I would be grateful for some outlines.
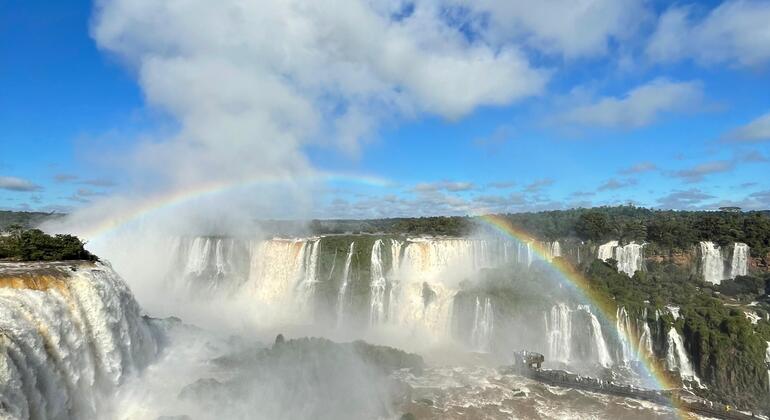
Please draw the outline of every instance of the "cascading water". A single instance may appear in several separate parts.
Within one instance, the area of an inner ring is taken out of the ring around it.
[[[382,246],[383,242],[380,238],[374,242],[371,254],[370,267],[371,280],[370,285],[371,292],[370,303],[370,315],[369,317],[370,325],[375,325],[385,321],[384,317],[385,311],[385,304],[384,300],[386,285],[387,285],[382,262]]]
[[[317,239],[304,246],[310,246],[310,253],[305,252],[305,258],[303,266],[304,275],[298,283],[297,285],[300,304],[304,306],[310,302],[314,293],[316,284],[318,283],[318,263],[319,257],[320,239]]]
[[[553,306],[550,312],[550,316],[546,316],[547,336],[549,355],[549,359],[566,364],[570,362],[572,351],[572,315],[571,311],[566,304],[560,303]]]
[[[730,278],[734,278],[738,276],[743,276],[747,275],[748,271],[749,248],[747,244],[743,243],[735,243],[734,245],[732,258],[731,265]]]
[[[127,286],[108,265],[83,263],[62,265],[29,263],[0,269],[0,390],[0,418],[62,419],[79,418],[97,418],[104,407],[109,392],[151,362],[158,352],[156,333],[141,315],[141,311]]]
[[[487,352],[490,350],[494,326],[494,314],[491,300],[488,296],[484,300],[483,306],[480,299],[476,296],[473,327],[471,333],[471,344],[475,350],[482,352]]]
[[[590,331],[593,344],[594,355],[598,363],[604,367],[608,367],[612,365],[612,359],[602,332],[601,324],[596,316],[592,312],[589,306],[585,305],[578,305],[579,309],[586,312],[589,316],[590,322]]]
[[[390,287],[388,303],[388,319],[395,319],[395,310],[398,306],[398,298],[400,290],[400,281],[399,276],[401,264],[401,252],[404,242],[395,239],[391,239],[391,268],[388,274],[390,282]]]
[[[561,251],[561,246],[559,242],[555,241],[551,243],[551,254],[552,258],[560,257],[562,256]]]
[[[626,274],[631,278],[636,271],[642,270],[643,265],[643,250],[644,244],[638,244],[634,242],[629,243],[621,247],[618,241],[610,241],[599,246],[598,253],[598,258],[606,262],[611,258],[617,261],[617,270]]]
[[[703,241],[699,243],[701,255],[701,271],[705,281],[715,284],[720,284],[725,277],[724,274],[725,271],[724,262],[719,246],[718,246],[712,242]]]
[[[684,347],[683,341],[677,330],[673,327],[671,327],[667,334],[667,341],[666,364],[667,369],[671,371],[678,371],[680,375],[683,379],[700,383],[699,379],[695,373],[695,372]]]
[[[355,242],[351,242],[348,251],[345,261],[340,288],[338,293],[337,308],[337,324],[338,328],[343,326],[345,307],[348,287],[350,279],[352,259],[354,251]]]
[[[603,261],[606,261],[614,257],[614,249],[619,245],[619,241],[610,241],[606,243],[599,246],[597,253],[597,258]]]
[[[627,312],[625,307],[619,307],[616,311],[616,327],[619,339],[621,343],[622,361],[625,365],[632,361],[636,361],[638,358],[633,349],[629,340],[631,336],[632,326]]]

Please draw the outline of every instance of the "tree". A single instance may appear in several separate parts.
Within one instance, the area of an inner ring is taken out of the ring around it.
[[[580,238],[589,240],[598,241],[605,238],[609,233],[611,229],[608,216],[604,213],[599,211],[588,211],[588,212],[581,214],[574,229]]]

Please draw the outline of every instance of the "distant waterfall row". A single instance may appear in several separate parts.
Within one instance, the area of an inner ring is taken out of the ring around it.
[[[92,419],[102,412],[105,396],[130,375],[137,372],[151,362],[159,351],[154,330],[141,315],[139,307],[126,285],[108,265],[98,264],[80,264],[76,267],[51,265],[35,269],[33,265],[25,265],[17,274],[6,268],[0,274],[0,387],[0,418],[37,419]]]
[[[716,284],[720,284],[722,280],[735,278],[737,276],[745,276],[748,272],[748,263],[750,252],[748,245],[744,243],[735,243],[731,248],[723,249],[713,242],[704,242],[699,242],[700,262],[700,271],[705,281]]]

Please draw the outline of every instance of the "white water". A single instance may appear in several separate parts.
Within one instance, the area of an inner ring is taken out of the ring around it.
[[[400,291],[400,281],[399,276],[401,264],[401,252],[404,242],[395,239],[391,239],[391,268],[388,274],[391,286],[389,292],[388,319],[395,319],[395,310],[398,306],[398,299]]]
[[[546,316],[547,336],[549,353],[548,358],[552,360],[566,364],[570,363],[572,352],[572,315],[570,310],[566,304],[560,303],[551,307],[550,317]]]
[[[650,328],[648,322],[642,322],[642,332],[639,339],[639,349],[648,357],[654,356],[653,347],[652,336]]]
[[[371,277],[370,284],[371,293],[370,300],[370,312],[369,319],[370,325],[375,325],[384,321],[385,307],[384,296],[385,298],[386,281],[382,261],[382,245],[383,241],[378,239],[374,242],[371,254],[371,258],[370,273]]]
[[[557,241],[555,241],[551,243],[551,254],[552,258],[558,257],[562,256],[560,243]]]
[[[666,365],[668,370],[673,371],[678,371],[680,375],[683,379],[700,383],[700,381],[695,372],[684,347],[683,341],[677,330],[673,327],[667,332],[667,342]]]
[[[350,272],[354,250],[355,242],[351,242],[347,254],[343,271],[341,285],[338,293],[337,310],[337,327],[340,328],[343,326],[347,291],[349,285],[351,270]]]
[[[748,267],[749,249],[748,245],[744,243],[735,243],[734,245],[732,258],[731,262],[731,266],[730,277],[734,278],[738,276],[743,276],[747,275],[748,271]]]
[[[641,270],[643,265],[643,250],[644,244],[639,244],[632,242],[621,247],[618,241],[610,241],[599,246],[598,253],[598,258],[606,262],[611,258],[617,261],[617,270],[626,274],[630,277],[637,271]]]
[[[590,332],[593,342],[596,361],[604,367],[608,367],[612,365],[612,359],[602,332],[601,326],[596,316],[592,313],[590,308],[586,305],[579,305],[579,309],[588,313],[590,317],[590,325],[591,327]]]
[[[597,253],[597,258],[603,261],[606,261],[614,257],[614,249],[619,245],[619,241],[610,241],[606,243],[599,246]]]
[[[488,296],[484,299],[484,303],[482,306],[480,299],[476,296],[473,327],[471,333],[471,344],[475,350],[482,352],[490,352],[494,328],[494,314],[491,300]]]
[[[397,286],[391,288],[391,303],[389,307],[390,323],[406,331],[422,330],[435,338],[447,337],[450,332],[453,301],[459,287],[459,282],[470,276],[482,268],[493,266],[498,263],[504,255],[504,245],[493,252],[485,241],[466,239],[412,239],[405,242],[400,259],[400,264],[393,275],[398,281]]]
[[[631,322],[625,307],[619,307],[616,311],[616,327],[621,344],[622,356],[622,360],[624,364],[638,360],[638,358],[633,349],[630,341],[632,329]]]
[[[95,418],[104,407],[107,396],[120,384],[147,365],[157,355],[158,347],[151,328],[141,316],[141,310],[126,285],[109,266],[99,263],[93,265],[81,264],[74,273],[67,267],[56,268],[58,278],[64,279],[50,287],[38,290],[21,287],[0,287],[0,402],[0,418],[62,419],[77,418]]]
[[[699,243],[701,255],[701,271],[705,281],[715,284],[720,284],[725,277],[724,274],[725,270],[724,263],[720,248],[712,242],[707,242],[703,241]]]

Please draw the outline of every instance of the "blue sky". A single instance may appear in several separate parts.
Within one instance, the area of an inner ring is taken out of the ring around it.
[[[663,208],[712,208],[730,204],[750,208],[770,208],[770,31],[770,1],[740,1],[670,4],[645,1],[592,1],[593,12],[552,14],[508,2],[483,1],[471,7],[456,1],[419,3],[389,2],[380,8],[361,3],[339,18],[310,7],[299,12],[276,5],[253,10],[230,2],[157,11],[151,3],[105,0],[97,11],[90,2],[3,2],[0,11],[0,208],[71,211],[128,191],[136,198],[148,184],[162,184],[166,189],[185,188],[215,175],[236,181],[259,173],[308,171],[349,174],[351,179],[313,186],[315,217],[367,217],[521,211],[626,203]],[[268,31],[254,28],[266,16],[279,25]],[[381,37],[366,30],[371,25],[382,25]],[[365,177],[382,179],[374,184],[356,180]],[[232,16],[252,23],[241,26]],[[292,27],[295,17],[306,26]]]

